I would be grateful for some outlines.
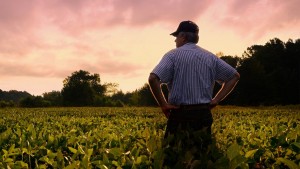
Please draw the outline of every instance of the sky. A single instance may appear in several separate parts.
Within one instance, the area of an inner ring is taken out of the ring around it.
[[[194,21],[199,27],[199,35],[200,39],[198,45],[215,54],[221,52],[225,55],[242,56],[243,52],[253,45],[263,45],[273,38],[278,38],[285,42],[289,39],[295,40],[300,38],[300,0],[260,0],[252,1],[230,0],[150,0],[4,0],[0,0],[0,89],[4,91],[15,90],[28,92],[33,95],[41,95],[46,92],[59,91],[63,88],[63,80],[76,71],[83,70],[100,75],[101,83],[118,83],[118,90],[125,92],[130,92],[142,87],[147,81],[149,74],[161,59],[164,54],[175,47],[175,38],[169,34],[176,30],[180,22],[186,20]]]

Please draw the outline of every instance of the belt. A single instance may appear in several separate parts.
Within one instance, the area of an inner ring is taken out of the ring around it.
[[[211,104],[207,103],[205,104],[199,104],[185,105],[180,105],[180,109],[185,110],[192,110],[205,109],[209,109],[210,105]]]

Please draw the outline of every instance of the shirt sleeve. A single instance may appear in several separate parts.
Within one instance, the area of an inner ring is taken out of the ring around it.
[[[151,73],[153,73],[157,75],[160,79],[162,83],[167,83],[171,81],[172,81],[174,69],[174,64],[171,58],[172,57],[172,53],[171,51],[166,54],[165,54],[157,66],[153,69]]]
[[[218,58],[216,64],[216,78],[215,78],[217,81],[222,83],[230,80],[236,73],[237,72],[235,68],[234,68],[230,65],[224,61],[222,59]]]

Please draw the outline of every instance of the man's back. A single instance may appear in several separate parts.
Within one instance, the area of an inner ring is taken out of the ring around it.
[[[230,67],[228,72],[227,64],[226,64],[214,55],[206,50],[192,43],[188,43],[180,47],[172,50],[165,55],[162,60],[160,64],[152,71],[160,77],[162,82],[167,82],[170,94],[169,97],[169,102],[176,105],[184,105],[204,103],[209,103],[212,98],[212,93],[214,85],[215,80],[223,81],[227,79],[222,78],[223,74],[222,70],[227,70],[226,78],[228,74],[232,74],[231,76],[237,71]],[[165,71],[162,73],[159,71]],[[164,74],[161,77],[160,74]]]

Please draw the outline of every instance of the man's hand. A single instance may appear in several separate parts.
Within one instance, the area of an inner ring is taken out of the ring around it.
[[[179,109],[179,106],[177,106],[169,104],[166,104],[161,106],[162,111],[165,115],[168,120],[170,115],[171,114],[171,110],[178,109]]]
[[[219,103],[216,99],[212,99],[212,101],[210,103],[209,108],[211,109],[215,108],[218,104]]]
[[[150,88],[153,94],[153,95],[157,101],[166,117],[167,118],[169,119],[170,114],[171,110],[176,109],[180,108],[179,107],[174,105],[168,104],[168,102],[166,101],[161,88],[161,84],[160,80],[158,76],[152,73],[151,73],[149,77],[149,82]]]

